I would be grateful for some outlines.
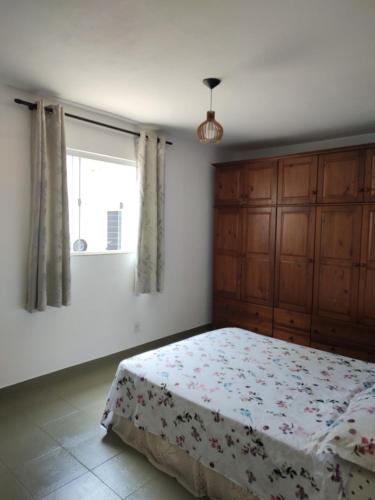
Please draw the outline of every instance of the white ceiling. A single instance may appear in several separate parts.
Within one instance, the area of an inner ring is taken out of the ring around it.
[[[205,116],[209,101],[209,90],[200,83],[204,77],[212,76],[222,78],[223,82],[214,92],[214,107],[218,119],[224,127],[224,145],[245,144],[252,145],[286,143],[375,131],[375,0],[59,0],[0,0],[0,80],[21,88],[48,94],[146,123],[193,133]]]

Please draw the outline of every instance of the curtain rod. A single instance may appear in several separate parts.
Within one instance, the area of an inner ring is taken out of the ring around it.
[[[126,129],[118,127],[94,120],[86,118],[80,116],[65,112],[65,116],[81,121],[89,123],[114,130],[125,133],[140,137],[140,133]],[[15,98],[14,101],[15,103],[20,104],[26,106],[31,110],[35,110],[37,108],[37,104],[20,99]],[[166,141],[166,144],[173,145],[173,143],[169,141]],[[48,111],[52,111],[52,108],[44,108]]]

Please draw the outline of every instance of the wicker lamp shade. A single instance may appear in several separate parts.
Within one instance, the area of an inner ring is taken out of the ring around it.
[[[207,111],[207,119],[198,126],[197,132],[198,138],[201,143],[206,144],[210,143],[215,144],[219,143],[223,135],[223,128],[215,119],[215,111]]]
[[[220,142],[223,135],[223,127],[215,119],[215,113],[212,109],[212,90],[220,84],[221,80],[217,78],[207,78],[203,80],[203,84],[207,86],[210,90],[210,109],[207,113],[207,119],[199,125],[197,131],[197,135],[200,143],[207,144],[217,144]]]

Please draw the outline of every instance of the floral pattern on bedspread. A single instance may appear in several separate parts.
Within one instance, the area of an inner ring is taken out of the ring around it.
[[[109,427],[117,415],[127,418],[139,428],[160,436],[184,450],[195,459],[251,491],[262,499],[272,500],[345,498],[350,497],[354,478],[360,478],[359,468],[327,452],[317,455],[314,449],[337,418],[345,412],[352,397],[359,392],[375,383],[375,365],[298,346],[236,328],[226,328],[204,334],[139,355],[121,362],[111,389],[102,421],[103,426]],[[360,479],[361,493],[375,491],[375,475],[363,472],[365,479]],[[370,494],[362,497],[356,494],[353,498],[370,498]]]

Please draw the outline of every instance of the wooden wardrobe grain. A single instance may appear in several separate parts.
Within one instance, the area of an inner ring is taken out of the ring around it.
[[[216,164],[214,272],[214,324],[218,326],[238,326],[266,335],[273,335],[280,339],[329,351],[375,361],[375,145],[363,145],[332,150],[253,160]]]

